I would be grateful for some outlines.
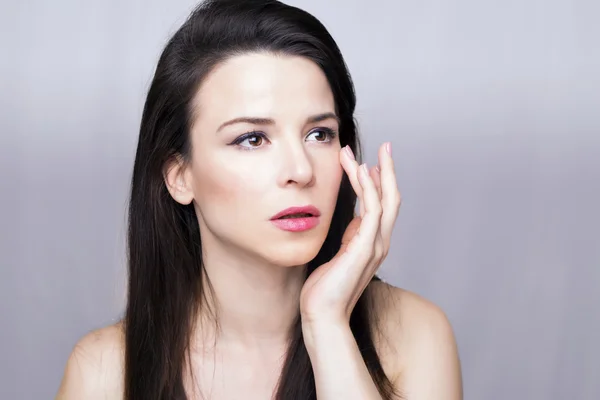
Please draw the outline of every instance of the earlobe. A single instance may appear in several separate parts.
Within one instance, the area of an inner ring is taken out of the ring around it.
[[[164,177],[165,183],[170,194],[174,200],[181,204],[186,205],[190,204],[193,200],[193,191],[187,175],[187,169],[181,159],[177,158],[168,163],[165,168]]]

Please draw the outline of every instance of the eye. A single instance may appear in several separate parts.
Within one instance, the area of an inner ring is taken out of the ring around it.
[[[336,136],[336,132],[329,128],[317,128],[309,133],[308,137],[312,136],[316,137],[314,141],[321,142],[329,142],[333,140]]]
[[[267,140],[264,134],[261,132],[252,131],[244,134],[234,140],[232,144],[239,146],[245,149],[250,149],[257,148],[261,147],[266,140]]]

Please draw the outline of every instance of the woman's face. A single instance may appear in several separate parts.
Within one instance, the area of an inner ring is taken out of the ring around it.
[[[256,257],[277,265],[290,266],[303,264],[315,257],[327,236],[336,202],[343,171],[339,159],[340,144],[338,136],[339,124],[335,114],[334,98],[325,75],[317,65],[305,58],[261,53],[251,53],[230,58],[211,72],[201,86],[194,101],[195,117],[190,139],[192,145],[191,162],[184,173],[196,207],[203,240],[208,236],[248,256]],[[310,205],[316,207],[320,213],[316,227],[299,231],[291,231],[280,228],[288,222],[272,222],[272,217],[286,208]]]

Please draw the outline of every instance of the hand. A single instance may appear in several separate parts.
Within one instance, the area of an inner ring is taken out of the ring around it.
[[[355,217],[348,226],[343,236],[340,250],[330,261],[318,267],[307,279],[302,289],[300,299],[300,308],[303,325],[323,321],[329,324],[348,324],[352,310],[389,251],[391,235],[401,202],[401,196],[398,190],[391,152],[391,143],[386,143],[380,147],[378,154],[380,167],[375,167],[368,171],[366,164],[359,166],[348,146],[341,150],[340,161],[349,178],[360,203],[360,216]]]

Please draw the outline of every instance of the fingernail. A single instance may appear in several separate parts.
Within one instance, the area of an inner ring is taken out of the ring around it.
[[[380,172],[380,168],[378,164],[376,167],[375,166],[377,172],[379,173]]]
[[[362,168],[364,173],[367,174],[364,176],[368,176],[369,175],[367,163],[363,163],[365,164],[362,164],[361,168]]]
[[[355,159],[355,157],[352,151],[352,150],[348,144],[346,147],[345,145],[345,150],[348,155],[351,159]]]
[[[391,142],[387,142],[385,146],[386,150],[390,156],[392,153]]]

